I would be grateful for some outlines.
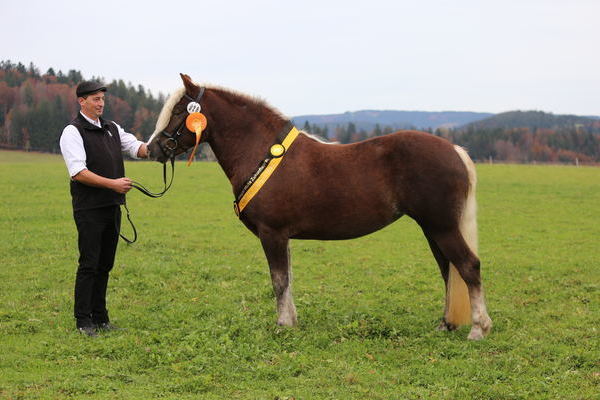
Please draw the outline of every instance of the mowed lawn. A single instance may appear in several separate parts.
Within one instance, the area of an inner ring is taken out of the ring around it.
[[[128,203],[141,238],[131,247],[121,242],[109,289],[109,308],[114,322],[127,329],[92,339],[76,334],[72,314],[72,297],[77,255],[66,169],[60,157],[0,151],[0,236],[0,399],[517,399],[599,399],[600,386],[600,168],[557,166],[478,165],[480,253],[489,311],[495,325],[488,339],[478,342],[467,341],[468,327],[449,333],[435,330],[443,309],[443,283],[426,242],[416,224],[407,217],[377,233],[360,239],[339,242],[293,241],[294,291],[300,326],[291,329],[278,327],[268,269],[258,240],[242,226],[233,213],[231,187],[216,163],[196,163],[188,168],[177,162],[175,184],[163,199],[148,199],[136,191],[128,194]],[[161,165],[147,162],[127,162],[127,175],[155,189],[161,188]]]

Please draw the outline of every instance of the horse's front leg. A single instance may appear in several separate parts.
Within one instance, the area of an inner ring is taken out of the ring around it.
[[[269,266],[273,286],[276,297],[278,317],[277,325],[292,326],[296,325],[297,321],[296,309],[293,301],[291,289],[292,274],[289,247],[289,239],[273,232],[261,232],[259,235]]]

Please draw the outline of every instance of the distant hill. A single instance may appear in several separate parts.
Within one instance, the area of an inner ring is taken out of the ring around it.
[[[479,130],[484,129],[510,129],[519,128],[542,129],[554,129],[571,128],[579,126],[588,127],[599,124],[598,118],[572,115],[557,115],[540,111],[511,111],[494,115],[487,118],[476,121],[467,124],[462,128]]]
[[[600,162],[600,119],[573,115],[556,115],[539,111],[511,111],[467,124],[457,129],[441,130],[435,132],[454,143],[467,148],[472,158],[478,160],[499,160],[513,162],[528,162],[595,163]]]
[[[361,110],[363,111],[347,112],[340,114],[312,115],[302,115],[293,117],[294,123],[301,127],[308,121],[309,124],[319,126],[323,128],[327,127],[329,132],[333,132],[337,126],[346,125],[352,122],[358,130],[372,131],[378,123],[381,128],[388,126],[395,130],[400,129],[414,128],[419,129],[436,129],[441,127],[452,128],[460,126],[492,116],[493,114],[487,113],[446,111],[438,112],[412,111],[377,110]]]

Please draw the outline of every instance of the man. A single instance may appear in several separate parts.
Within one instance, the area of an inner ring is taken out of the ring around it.
[[[87,81],[79,84],[76,89],[76,93],[80,107],[80,114],[64,128],[60,140],[61,151],[71,178],[70,187],[75,222],[78,230],[79,263],[76,275],[74,299],[74,314],[78,331],[88,336],[97,336],[97,331],[118,329],[115,325],[111,324],[106,306],[106,295],[109,273],[113,266],[119,237],[121,216],[120,205],[124,203],[126,193],[132,188],[132,181],[124,175],[123,151],[135,158],[146,158],[148,154],[146,145],[115,123],[101,118],[104,108],[106,87],[98,82]]]

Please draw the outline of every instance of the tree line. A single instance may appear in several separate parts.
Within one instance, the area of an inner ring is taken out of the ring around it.
[[[468,149],[472,158],[481,161],[494,160],[523,163],[539,162],[556,163],[600,163],[600,134],[576,128],[561,128],[557,129],[524,127],[505,129],[501,128],[452,130],[441,132],[441,136]]]
[[[591,121],[581,117],[565,116],[555,116],[538,112],[514,112],[496,116],[460,128],[450,129],[426,129],[429,133],[440,136],[466,148],[473,159],[480,161],[492,160],[515,162],[573,162],[600,163],[600,120]],[[33,63],[27,65],[0,60],[0,147],[58,153],[60,136],[64,127],[75,117],[79,109],[74,89],[84,78],[79,70],[70,70],[65,73],[49,68],[43,75]],[[117,121],[125,130],[134,133],[140,140],[147,140],[154,130],[154,126],[165,99],[160,92],[157,97],[140,85],[136,87],[121,80],[113,80],[107,86],[104,118]],[[306,121],[302,129],[309,133],[345,144],[391,133],[396,129],[378,124],[371,130],[360,129],[352,122],[332,128]],[[204,145],[199,158],[211,158],[210,152]],[[103,79],[91,76],[92,81]]]
[[[470,124],[465,127],[452,129],[444,128],[423,130],[430,133],[447,139],[453,143],[466,148],[473,159],[480,162],[489,160],[524,163],[538,162],[557,163],[600,163],[600,120],[585,124],[559,125],[551,128],[530,126],[516,128],[512,127],[495,127],[491,124]],[[378,123],[373,130],[357,129],[353,122],[336,126],[331,133],[328,128],[306,121],[302,129],[309,133],[344,144],[355,142],[391,133],[395,130],[388,126],[381,127]]]
[[[43,75],[32,62],[27,66],[7,60],[0,62],[0,147],[56,153],[60,152],[59,141],[63,128],[76,116],[79,109],[74,89],[84,78],[79,70],[70,70],[65,73],[49,68]],[[134,133],[140,140],[146,140],[152,134],[156,120],[164,102],[164,97],[161,93],[156,97],[141,85],[134,87],[131,83],[125,84],[124,80],[114,80],[107,84],[106,102],[103,118],[116,121],[127,131]],[[90,80],[104,80],[92,76]]]
[[[357,128],[357,125],[351,122],[344,124],[338,125],[330,132],[329,127],[324,125],[316,124],[311,124],[306,120],[301,130],[323,139],[328,140],[343,144],[358,142],[372,137],[386,135],[395,131],[391,126],[376,124],[372,130],[361,129]],[[432,129],[427,129],[428,133],[432,133]]]

